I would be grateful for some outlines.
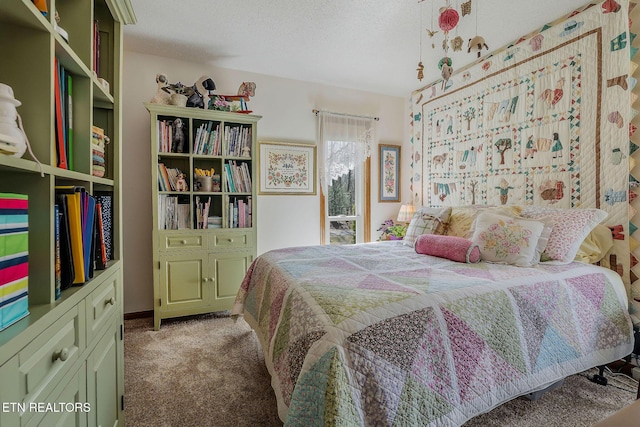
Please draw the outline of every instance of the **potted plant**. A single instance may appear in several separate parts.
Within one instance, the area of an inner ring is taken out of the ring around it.
[[[395,224],[393,220],[389,219],[383,222],[381,226],[377,231],[383,231],[379,239],[380,240],[402,240],[406,234],[407,229],[407,225],[403,224]]]

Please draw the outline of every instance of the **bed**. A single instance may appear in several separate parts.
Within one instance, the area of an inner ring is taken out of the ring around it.
[[[511,399],[544,388],[565,377],[631,354],[633,339],[626,292],[619,275],[610,269],[580,262],[524,267],[491,263],[461,263],[444,258],[420,254],[399,240],[346,246],[310,246],[273,250],[254,259],[241,286],[232,314],[243,316],[260,340],[277,399],[279,416],[287,426],[368,425],[421,425],[456,426]]]

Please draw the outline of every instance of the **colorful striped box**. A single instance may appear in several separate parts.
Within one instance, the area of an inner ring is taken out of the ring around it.
[[[0,330],[5,328],[28,315],[28,195],[0,193]]]

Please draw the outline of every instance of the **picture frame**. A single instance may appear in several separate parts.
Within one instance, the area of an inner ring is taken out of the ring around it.
[[[259,141],[259,195],[317,195],[316,145],[304,143]]]
[[[400,202],[400,173],[401,145],[395,145],[379,144],[379,172],[378,176],[379,180],[379,202]]]

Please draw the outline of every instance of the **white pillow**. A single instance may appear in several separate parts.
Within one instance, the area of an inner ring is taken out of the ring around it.
[[[477,217],[474,223],[474,233],[471,241],[478,245],[484,261],[509,264],[524,267],[529,267],[538,264],[541,253],[544,249],[551,233],[552,227],[544,221],[511,217],[488,212],[482,212]]]

